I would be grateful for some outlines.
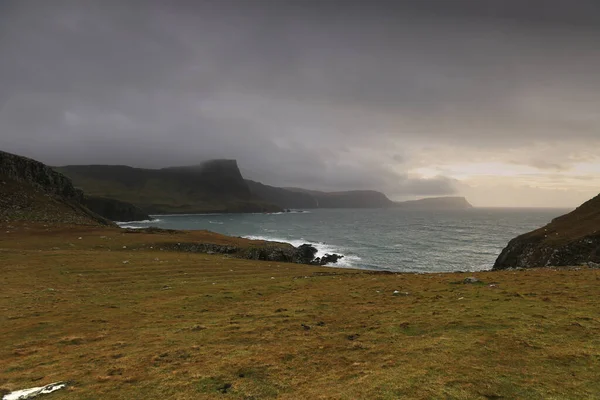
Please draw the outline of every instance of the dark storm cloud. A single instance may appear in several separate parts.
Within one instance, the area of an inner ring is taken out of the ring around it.
[[[237,158],[246,175],[272,184],[336,190],[355,188],[381,189],[398,196],[452,194],[455,182],[445,177],[422,179],[408,176],[415,146],[436,146],[500,152],[542,141],[576,143],[569,154],[555,154],[550,161],[535,155],[520,158],[520,162],[544,168],[563,166],[582,156],[579,150],[598,142],[600,98],[600,5],[595,1],[431,0],[409,1],[278,1],[274,0],[166,1],[20,1],[0,2],[0,147],[54,164],[79,163],[113,163],[155,167],[193,163],[213,157]],[[468,157],[469,152],[457,152],[455,158]]]

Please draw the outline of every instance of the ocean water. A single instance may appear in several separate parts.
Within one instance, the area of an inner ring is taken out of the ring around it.
[[[411,272],[429,272],[474,271],[491,269],[498,254],[513,237],[544,225],[552,219],[569,211],[562,209],[496,209],[477,208],[463,211],[409,211],[397,209],[322,209],[300,212],[265,214],[157,215],[153,221],[119,223],[123,226],[134,228],[156,226],[161,228],[195,230],[208,230],[233,236],[287,242],[297,246],[309,242],[317,247],[320,255],[327,253],[337,253],[346,256],[335,266],[380,270]]]

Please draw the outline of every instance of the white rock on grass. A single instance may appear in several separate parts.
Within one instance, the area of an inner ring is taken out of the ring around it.
[[[63,382],[56,382],[42,387],[38,387],[27,389],[20,390],[12,392],[3,396],[1,400],[21,400],[32,399],[37,397],[43,394],[48,394],[61,389],[66,388],[67,384]]]

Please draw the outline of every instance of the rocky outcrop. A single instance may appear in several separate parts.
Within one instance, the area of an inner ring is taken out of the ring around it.
[[[75,188],[70,179],[42,163],[35,160],[5,152],[0,151],[0,176],[20,183],[24,183],[41,190],[49,194],[58,196],[66,200],[81,203],[83,198],[83,192]]]
[[[520,236],[510,241],[507,246],[501,253],[494,264],[493,269],[498,270],[512,268],[526,268],[556,266],[574,266],[586,263],[600,263],[600,195],[584,204],[572,212],[557,218],[544,227]]]
[[[150,216],[139,208],[132,204],[118,200],[92,196],[84,196],[83,202],[86,207],[97,214],[112,221],[146,221],[152,219]]]
[[[93,224],[112,225],[111,222],[92,212],[83,205],[83,192],[75,188],[68,178],[40,162],[24,157],[0,151],[0,220],[9,221],[23,221],[72,224]]]
[[[318,250],[311,245],[305,243],[297,248],[289,244],[268,242],[267,243],[255,246],[243,247],[205,243],[168,243],[160,244],[159,247],[167,250],[197,253],[215,254],[226,254],[231,255],[237,258],[278,262],[284,262],[315,265],[323,265],[335,263],[344,256],[333,254],[327,254],[321,258],[314,258]]]
[[[84,165],[57,167],[58,171],[70,177],[76,186],[82,189],[90,196],[113,199],[133,204],[148,214],[215,213],[244,212],[261,212],[282,211],[281,207],[271,204],[253,195],[243,178],[235,160],[211,160],[195,166],[176,167],[159,169],[146,169],[112,165]]]
[[[394,207],[402,209],[413,210],[464,210],[473,208],[473,206],[469,203],[465,197],[453,197],[450,196],[446,197],[425,198],[417,200],[400,202],[395,202]]]

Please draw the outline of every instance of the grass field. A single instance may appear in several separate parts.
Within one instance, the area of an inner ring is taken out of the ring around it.
[[[244,244],[243,240],[202,233],[127,234],[115,228],[16,226],[3,225],[0,231],[0,390],[8,391],[69,380],[70,388],[48,395],[43,399],[215,399],[587,399],[600,398],[600,270],[587,269],[507,271],[466,274],[393,274],[234,259],[226,256],[161,251],[159,244],[178,240]],[[476,276],[482,283],[462,284],[466,276]]]

